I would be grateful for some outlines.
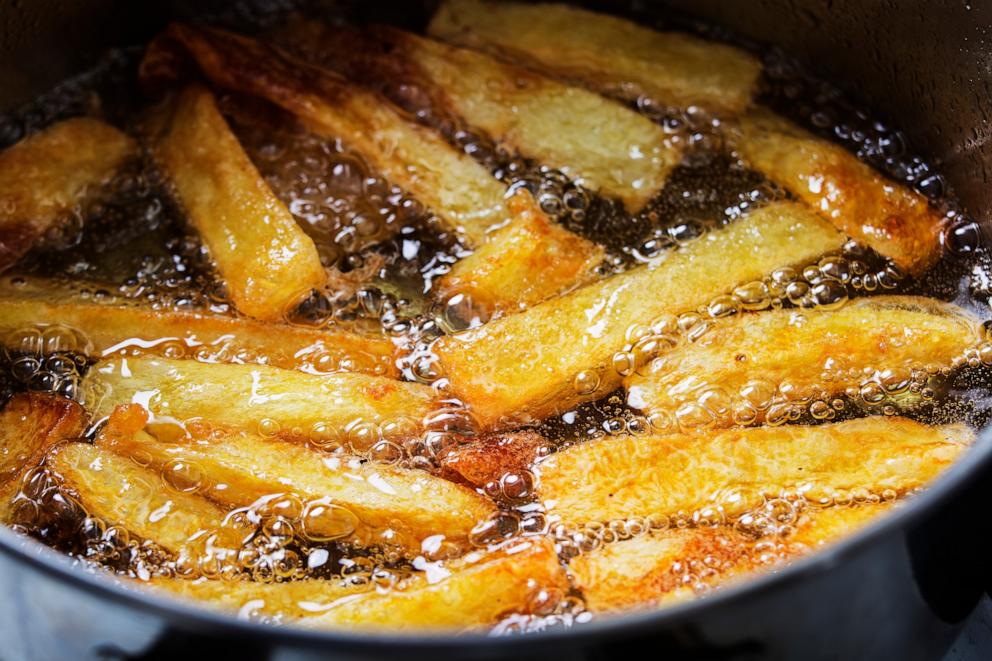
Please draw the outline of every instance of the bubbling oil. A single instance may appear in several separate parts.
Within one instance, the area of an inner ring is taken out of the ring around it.
[[[438,338],[482,323],[471,299],[432,300],[433,283],[469,252],[421,204],[378,174],[343,142],[316,137],[272,106],[237,96],[223,96],[220,107],[258,170],[317,246],[330,283],[286,315],[289,324],[319,329],[359,323],[382,329],[400,348],[400,378],[433,387],[443,404],[426,420],[357,421],[342,431],[318,424],[298,434],[320,454],[439,473],[445,456],[480,437],[470,408],[453,396],[433,346]],[[623,378],[642,371],[674,350],[697,342],[721,323],[748,313],[785,308],[837,310],[854,298],[880,293],[918,293],[950,300],[986,319],[992,290],[992,262],[974,222],[957,207],[943,178],[924,160],[912,155],[904,135],[866,113],[784,54],[767,50],[761,100],[855,152],[895,180],[918,190],[946,215],[945,255],[927,278],[915,279],[857,242],[800,268],[782,268],[691,310],[627,329],[626,344],[605,367]],[[26,472],[11,507],[13,527],[87,562],[138,580],[175,577],[276,582],[317,578],[393,590],[418,570],[417,563],[443,561],[452,549],[427,547],[419,559],[407,558],[384,542],[359,547],[346,541],[356,528],[357,514],[327,499],[306,500],[294,493],[273,493],[227,513],[219,531],[204,531],[176,552],[88,512],[53,472],[41,465]],[[571,231],[606,246],[609,253],[600,277],[634,268],[681,248],[761,205],[790,196],[737,159],[721,140],[722,122],[694,108],[680,112],[641,98],[631,106],[687,145],[686,157],[646,209],[632,216],[618,203],[578,186],[563,173],[499,148],[488,136],[424,103],[413,83],[402,90],[406,111],[482,164],[510,190],[527,188],[547,214]],[[737,425],[818,424],[871,412],[916,417],[928,422],[962,421],[980,427],[992,412],[992,339],[986,337],[947,366],[911,365],[895,371],[864,373],[860,385],[836,394],[818,384],[799,397],[785,384],[751,380],[739,393],[701,392],[675,409],[641,413],[618,390],[533,425],[546,442],[542,455],[608,436],[692,432],[712,428],[728,417]],[[129,164],[98,200],[80,207],[7,277],[46,276],[77,284],[88,295],[155,307],[234,313],[206,251],[185,222],[149,159]],[[802,493],[748,494],[730,486],[698,510],[591,523],[579,528],[563,525],[536,497],[539,473],[523,468],[510,470],[478,487],[499,509],[472,529],[468,541],[476,549],[492,549],[527,536],[551,536],[563,562],[615,542],[672,529],[728,526],[759,542],[761,562],[771,565],[784,559],[783,543],[801,515],[816,508],[895,501],[894,490],[841,489],[812,500]],[[6,145],[62,116],[97,113],[137,132],[141,122],[132,70],[138,51],[115,52],[93,73],[65,84],[36,103],[0,120],[0,138]],[[0,356],[0,396],[22,391],[56,393],[88,404],[79,384],[94,360],[86,355],[87,337],[80,329],[32,326],[9,333]],[[591,620],[580,592],[535,594],[530,615],[508,615],[493,632],[508,635]],[[168,493],[205,493],[201,468],[180,462],[166,466],[160,487]],[[716,567],[689,561],[671,567],[680,584],[702,592]],[[158,355],[215,361],[264,362],[178,347],[163,345]],[[592,369],[575,375],[573,389],[582,398],[599,391],[604,373]],[[287,431],[268,418],[258,425],[257,434],[271,439]],[[278,13],[249,13],[249,24],[279,25]],[[728,517],[724,506],[742,501],[759,503],[744,514]],[[313,54],[306,43],[283,43],[298,53]],[[678,26],[711,34],[711,27],[680,22]],[[241,540],[233,549],[212,542],[220,538]]]

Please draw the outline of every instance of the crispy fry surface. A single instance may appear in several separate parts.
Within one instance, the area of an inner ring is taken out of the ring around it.
[[[544,3],[488,2],[481,0],[444,0],[428,28],[430,35],[452,42],[494,52],[553,72],[609,94],[632,100],[644,95],[661,104],[678,108],[698,106],[726,114],[739,113],[749,105],[762,66],[757,58],[739,49],[679,33],[662,33],[618,17],[598,13],[562,4]]]
[[[180,93],[161,120],[164,125],[152,151],[170,179],[176,195],[207,247],[236,307],[249,316],[268,321],[280,321],[313,290],[321,288],[327,279],[315,245],[271,190],[243,150],[221,114],[211,93],[200,85],[192,85]]]
[[[642,410],[692,422],[726,427],[735,424],[757,424],[784,414],[787,403],[826,400],[852,387],[864,388],[871,400],[879,393],[898,397],[910,388],[912,370],[933,366],[948,368],[982,338],[979,321],[961,308],[927,298],[908,296],[882,296],[857,299],[836,310],[777,310],[737,316],[711,329],[693,343],[685,344],[654,359],[645,375],[635,374],[625,379],[629,405]],[[708,415],[694,415],[702,406]]]
[[[19,259],[52,227],[83,200],[87,194],[108,183],[122,164],[139,153],[136,143],[122,132],[103,122],[92,118],[76,118],[63,121],[29,137],[0,153],[0,271],[5,270]]]
[[[365,450],[381,439],[397,440],[416,435],[423,429],[424,419],[433,408],[432,390],[428,386],[355,373],[315,375],[263,365],[230,365],[158,358],[136,358],[102,361],[91,368],[83,382],[83,393],[91,400],[96,417],[108,416],[118,404],[143,403],[151,413],[184,421],[199,420],[234,430],[278,435],[283,437],[326,442],[338,439],[357,450]]]
[[[441,476],[456,482],[462,482],[477,487],[484,487],[489,484],[499,483],[504,476],[511,475],[519,477],[531,469],[535,461],[546,451],[550,450],[549,442],[534,430],[523,430],[514,432],[489,434],[471,441],[454,449],[440,461]]]
[[[315,515],[304,524],[310,537],[340,539],[365,545],[388,545],[416,555],[425,539],[442,533],[449,544],[464,545],[472,528],[495,510],[493,504],[475,492],[419,470],[371,463],[323,453],[300,445],[244,433],[211,433],[167,443],[136,428],[127,407],[114,414],[96,442],[124,455],[137,457],[160,470],[174,460],[196,466],[202,476],[200,492],[228,507],[249,506],[265,496],[290,492],[312,506],[323,505],[329,516]]]
[[[755,109],[741,118],[740,133],[736,147],[745,161],[804,201],[848,235],[866,244],[910,273],[920,273],[936,261],[940,251],[941,216],[930,208],[925,198],[902,185],[888,180],[841,147],[819,138],[765,109]]]
[[[257,614],[265,615],[288,614],[304,626],[405,630],[465,629],[494,624],[502,615],[512,612],[527,613],[533,610],[533,600],[541,590],[563,596],[568,584],[552,544],[547,540],[532,538],[517,543],[508,549],[486,554],[475,552],[452,562],[433,579],[418,573],[394,589],[379,592],[370,586],[344,587],[333,582],[313,580],[266,585],[209,581],[162,580],[151,583],[182,596],[205,600],[221,608],[238,609],[250,603]]]
[[[872,417],[825,425],[765,427],[663,436],[617,436],[581,444],[551,456],[539,466],[538,494],[549,510],[570,525],[690,511],[717,506],[727,516],[734,516],[759,505],[764,496],[775,497],[785,490],[797,490],[814,502],[859,488],[878,494],[887,489],[900,494],[929,483],[968,447],[975,434],[963,425],[932,427],[899,417]]]
[[[614,356],[625,349],[628,329],[633,325],[649,326],[660,317],[694,309],[739,284],[759,278],[778,267],[804,263],[842,246],[844,237],[827,223],[799,205],[779,202],[762,208],[722,230],[709,233],[680,252],[669,253],[659,264],[642,266],[474,329],[442,338],[434,347],[455,394],[469,405],[481,427],[489,430],[548,416],[584,400],[591,400],[614,389],[621,383],[621,375],[613,366]]]
[[[57,348],[76,350],[94,357],[167,352],[172,355],[194,355],[210,361],[264,363],[283,368],[318,373],[352,371],[393,377],[399,373],[393,362],[394,345],[382,335],[363,334],[335,328],[319,330],[284,324],[271,324],[194,309],[156,309],[122,299],[82,293],[45,280],[30,280],[16,286],[5,279],[0,286],[0,334],[4,343],[16,350],[26,343],[31,350],[48,333],[66,336],[65,329],[77,336],[76,346]]]

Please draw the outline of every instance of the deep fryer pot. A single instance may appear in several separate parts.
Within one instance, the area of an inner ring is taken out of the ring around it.
[[[608,659],[632,656],[746,659],[819,658],[934,659],[947,649],[988,583],[987,483],[992,476],[992,431],[986,429],[975,449],[923,494],[879,524],[785,570],[672,609],[601,620],[569,630],[496,639],[480,636],[410,638],[304,631],[253,624],[202,611],[155,596],[126,591],[103,576],[89,573],[61,554],[0,528],[0,659],[160,659],[212,657],[238,659],[503,658]],[[666,4],[800,56],[820,75],[843,84],[847,91],[903,129],[918,152],[935,161],[968,213],[986,227],[992,218],[990,115],[992,103],[992,5],[962,0],[672,0]],[[223,7],[219,0],[140,2],[124,0],[6,0],[0,4],[0,109],[13,107],[92,64],[106,47],[143,42],[172,18],[186,18]],[[640,7],[665,12],[666,3],[641,0]],[[364,11],[373,14],[387,4],[369,1]],[[387,9],[404,11],[399,1]]]

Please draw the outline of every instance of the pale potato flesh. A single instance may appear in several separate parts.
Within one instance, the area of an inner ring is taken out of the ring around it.
[[[128,159],[135,158],[140,154],[137,144],[121,131],[97,119],[83,117],[62,121],[28,137],[0,153],[0,271],[5,270],[19,260],[45,233],[85,200],[88,194],[109,183],[116,172]]]
[[[293,307],[326,283],[327,277],[314,243],[268,186],[240,145],[221,113],[211,92],[199,85],[191,85],[160,111],[158,131],[152,150],[158,164],[162,167],[183,210],[203,241],[235,307],[249,316],[268,321],[281,321],[291,313]]]
[[[681,33],[660,32],[618,17],[557,3],[490,2],[483,0],[444,0],[427,30],[437,38],[495,53],[557,74],[613,96],[633,100],[644,96],[661,105],[684,109],[695,106],[730,115],[741,112],[750,104],[761,69],[760,60],[742,50]]]
[[[552,514],[570,526],[637,517],[677,515],[714,507],[728,517],[739,515],[761,504],[765,497],[777,497],[785,491],[794,491],[817,503],[860,488],[879,495],[888,490],[900,495],[929,483],[969,447],[975,434],[963,425],[930,426],[904,418],[879,416],[813,426],[791,425],[663,435],[621,435],[580,444],[547,458],[539,467],[538,496]]]

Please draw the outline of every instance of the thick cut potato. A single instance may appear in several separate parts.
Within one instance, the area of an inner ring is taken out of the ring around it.
[[[665,530],[602,546],[593,551],[574,558],[570,563],[571,572],[590,610],[597,612],[649,607],[693,597],[697,588],[720,587],[758,571],[767,571],[850,534],[887,510],[888,505],[864,505],[856,507],[839,506],[805,512],[799,515],[794,532],[774,540],[756,540],[729,527],[677,529]]]
[[[530,4],[473,0],[444,0],[428,28],[430,35],[452,42],[493,52],[585,84],[604,93],[630,100],[646,96],[656,103],[676,108],[701,107],[723,114],[737,114],[749,106],[761,69],[760,60],[742,50],[684,34],[659,32],[624,19],[563,4]]]
[[[88,295],[49,281],[32,279],[20,284],[12,284],[6,279],[0,285],[0,341],[13,350],[34,351],[39,343],[48,345],[48,337],[75,338],[73,346],[58,346],[51,349],[78,351],[94,357],[167,353],[195,356],[214,362],[252,362],[315,373],[350,371],[393,377],[399,375],[394,360],[395,346],[383,334],[369,335],[334,328],[319,330],[284,324],[272,324],[195,309],[157,309],[119,298]]]
[[[594,277],[594,270],[603,260],[605,252],[602,247],[569,232],[549,219],[527,191],[519,191],[507,202],[513,217],[511,224],[495,233],[489,242],[455,264],[451,270],[437,281],[433,295],[438,301],[446,302],[458,295],[469,297],[473,308],[489,315],[519,311],[588,281]]]
[[[692,343],[685,344],[655,359],[645,375],[634,374],[625,380],[630,406],[652,413],[723,427],[739,424],[759,424],[778,415],[789,402],[827,401],[851,388],[869,388],[872,401],[877,391],[888,402],[906,393],[910,386],[912,369],[948,368],[982,338],[979,321],[959,307],[926,298],[909,296],[886,296],[857,299],[837,310],[778,310],[741,315],[718,325]]]
[[[628,330],[633,326],[648,327],[661,317],[693,310],[740,284],[757,279],[779,267],[803,264],[842,246],[846,238],[825,221],[796,203],[775,203],[757,210],[723,230],[711,232],[679,252],[667,253],[659,263],[644,265],[471,330],[442,338],[433,346],[455,395],[468,404],[482,429],[503,428],[564,411],[578,402],[594,399],[620,386],[622,375],[614,366],[614,358],[629,343]]]
[[[485,487],[491,484],[499,484],[504,477],[512,475],[515,480],[526,480],[535,461],[544,453],[551,451],[549,442],[533,430],[521,430],[505,433],[494,433],[477,438],[455,448],[440,460],[440,474],[447,479],[468,484],[475,487]],[[526,483],[520,482],[518,488],[530,488]]]
[[[394,546],[411,555],[419,554],[427,537],[442,535],[447,543],[464,546],[473,527],[496,510],[490,501],[467,488],[418,470],[373,463],[364,463],[352,458],[328,454],[300,445],[246,433],[226,433],[211,429],[201,434],[190,428],[191,437],[161,440],[143,430],[146,419],[141,408],[134,405],[118,408],[100,434],[96,443],[161,470],[177,461],[196,468],[200,493],[227,507],[249,507],[264,497],[290,493],[306,503],[313,516],[304,516],[304,532],[315,539],[339,539],[363,545]]]
[[[862,489],[879,494],[889,489],[899,495],[927,484],[967,449],[975,435],[963,424],[933,427],[898,417],[868,417],[834,424],[751,428],[687,434],[610,437],[574,446],[545,460],[539,467],[538,495],[550,512],[569,525],[655,515],[662,516],[714,507],[728,517],[736,516],[785,491],[796,491],[813,501],[828,501],[836,495]]]
[[[153,150],[156,160],[170,179],[175,195],[202,239],[235,307],[245,314],[266,321],[284,320],[294,305],[325,284],[327,278],[315,245],[271,190],[240,145],[221,114],[211,93],[200,85],[191,85],[163,109]]]
[[[266,617],[285,617],[305,626],[363,628],[382,630],[466,629],[492,625],[504,614],[533,612],[537,603],[546,608],[568,591],[568,582],[550,541],[538,537],[517,542],[507,548],[489,553],[473,552],[426,573],[418,573],[400,580],[395,588],[378,590],[372,585],[346,586],[338,582],[314,580],[269,584],[221,581],[186,581],[179,579],[152,580],[151,585],[181,596],[205,602],[219,608]]]
[[[755,109],[741,118],[736,149],[748,164],[801,199],[851,237],[866,244],[910,273],[920,274],[938,258],[940,249],[941,218],[918,193],[885,178],[841,147],[819,138],[765,109]]]
[[[60,479],[63,487],[79,501],[89,516],[97,517],[112,525],[119,525],[146,540],[152,541],[168,551],[177,554],[189,549],[204,545],[233,552],[241,547],[246,532],[224,525],[226,511],[196,494],[183,492],[167,486],[159,472],[142,467],[130,459],[117,455],[105,448],[86,443],[72,443],[55,448],[45,462]]]
[[[122,164],[140,153],[136,143],[122,132],[99,120],[88,118],[75,118],[58,123],[17,143],[0,154],[0,271],[5,270],[23,256],[45,232],[77,207],[89,193],[108,183]]]
[[[184,360],[135,358],[104,361],[93,366],[83,381],[82,390],[97,417],[109,415],[118,404],[142,403],[154,416],[172,418],[180,421],[197,420],[228,429],[322,442],[338,439],[363,451],[381,439],[398,440],[417,435],[424,429],[424,420],[433,407],[433,390],[427,386],[357,373],[314,375],[262,365],[227,365]]]
[[[485,243],[489,232],[507,221],[507,211],[504,202],[505,188],[481,165],[446,142],[442,137],[406,118],[383,97],[345,79],[332,71],[309,65],[290,56],[275,48],[235,34],[174,24],[151,45],[142,66],[143,76],[147,81],[163,74],[174,60],[174,49],[177,44],[194,59],[207,78],[218,86],[264,98],[293,114],[315,132],[326,137],[340,139],[365,158],[368,163],[392,182],[402,187],[436,214],[471,247]]]

